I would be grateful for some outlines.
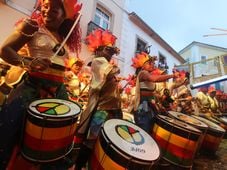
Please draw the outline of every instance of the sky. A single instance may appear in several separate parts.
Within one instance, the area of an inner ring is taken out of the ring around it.
[[[141,18],[163,39],[175,50],[178,52],[184,48],[192,42],[195,41],[225,48],[227,48],[227,6],[227,0],[128,0],[129,12],[134,12]],[[212,36],[204,37],[204,35],[211,34],[222,34],[226,34],[226,35],[218,36]],[[219,28],[224,29],[224,31],[216,30],[210,28]]]

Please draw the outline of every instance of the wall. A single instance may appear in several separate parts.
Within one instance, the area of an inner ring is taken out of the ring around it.
[[[127,18],[126,14],[125,14],[123,22],[122,37],[122,41],[121,50],[124,55],[125,62],[123,74],[126,75],[131,74],[129,73],[134,73],[135,70],[131,67],[132,61],[131,63],[131,58],[134,57],[136,46],[136,42],[137,36],[141,38],[150,45],[152,45],[150,55],[154,55],[159,56],[159,52],[160,53],[166,57],[169,68],[170,73],[175,64],[178,65],[181,63],[166,50],[161,46],[153,39],[149,35],[145,33],[136,25]]]
[[[0,2],[0,30],[1,34],[0,39],[0,47],[3,42],[14,29],[14,24],[20,19],[26,17],[26,15]]]

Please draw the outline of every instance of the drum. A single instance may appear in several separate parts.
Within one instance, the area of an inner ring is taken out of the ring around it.
[[[75,131],[77,126],[77,122],[78,116],[81,110],[80,106],[76,103],[70,101],[58,99],[42,99],[34,101],[30,104],[28,110],[27,108],[28,114],[25,126],[23,142],[22,149],[22,155],[29,160],[37,162],[48,162],[60,159],[66,155],[72,150],[73,146],[73,140]]]
[[[227,130],[227,117],[225,116],[221,116],[217,117],[219,116],[216,116],[212,117],[211,121],[212,121],[220,126],[226,130]],[[215,118],[215,122],[214,120]]]
[[[205,118],[198,116],[194,116],[193,114],[193,117],[207,124],[208,125],[208,129],[203,141],[202,145],[201,146],[201,150],[208,153],[214,154],[217,150],[220,144],[225,133],[225,130],[223,128],[209,120]]]
[[[182,121],[200,130],[202,133],[200,141],[198,145],[198,147],[197,151],[199,152],[199,150],[203,141],[205,136],[208,129],[208,125],[201,121],[191,116],[178,112],[173,111],[169,111],[168,113],[170,117],[172,117]]]
[[[91,159],[91,169],[120,170],[126,170],[124,169],[136,170],[140,169],[147,170],[151,168],[158,160],[160,155],[160,151],[158,146],[151,136],[142,129],[134,124],[128,121],[117,119],[110,119],[105,122],[101,129],[101,133],[96,142],[94,152]]]
[[[152,130],[152,135],[153,137],[159,145],[161,149],[162,153],[162,158],[172,164],[185,168],[191,168],[192,166],[194,157],[197,151],[197,150],[202,133],[201,131],[183,122],[164,115],[158,115],[157,114],[155,123]]]

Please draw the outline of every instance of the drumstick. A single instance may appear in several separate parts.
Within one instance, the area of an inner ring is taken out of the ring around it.
[[[53,60],[57,55],[63,47],[70,36],[73,30],[79,21],[80,18],[82,14],[81,13],[80,11],[79,14],[73,25],[68,33],[66,37],[63,41],[60,46],[55,53],[50,59],[52,62]]]

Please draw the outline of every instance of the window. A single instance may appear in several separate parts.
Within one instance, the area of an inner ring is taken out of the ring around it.
[[[206,64],[206,61],[207,57],[205,56],[201,56],[201,62],[202,64]]]
[[[162,70],[166,70],[170,67],[168,67],[166,57],[159,53],[158,69],[159,68]]]
[[[138,38],[137,39],[136,52],[137,53],[139,53],[145,50],[147,45],[147,43],[142,40]]]
[[[110,29],[110,15],[106,14],[108,13],[103,11],[105,10],[101,10],[100,8],[96,8],[96,10],[94,18],[94,23],[101,27],[101,28],[106,29],[104,30]]]

